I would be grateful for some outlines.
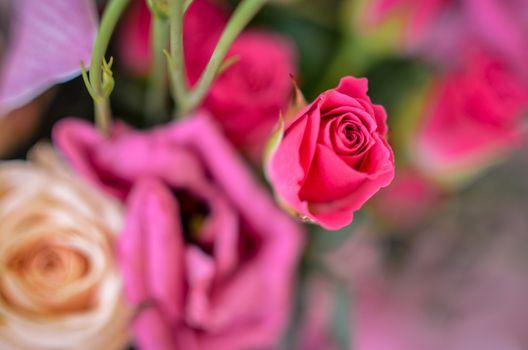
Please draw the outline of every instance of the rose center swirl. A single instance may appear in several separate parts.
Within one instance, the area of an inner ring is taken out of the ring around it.
[[[324,135],[323,142],[335,150],[337,154],[348,156],[361,156],[371,147],[372,139],[368,127],[364,125],[364,124],[360,118],[352,114],[347,114],[340,117],[329,118],[323,126],[323,131]]]
[[[42,244],[31,248],[29,251],[21,252],[13,257],[8,265],[13,270],[19,274],[28,286],[32,286],[36,288],[49,289],[59,288],[67,284],[72,283],[81,278],[89,271],[89,263],[85,256],[76,250],[66,247],[58,245]]]

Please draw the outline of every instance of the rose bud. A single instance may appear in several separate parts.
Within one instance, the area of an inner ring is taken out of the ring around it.
[[[122,227],[122,211],[118,202],[96,190],[71,174],[58,158],[50,147],[43,146],[33,151],[34,161],[7,161],[0,164],[0,349],[40,350],[93,349],[123,349],[128,340],[127,326],[131,315],[122,299],[122,286],[113,255],[115,235]]]
[[[236,60],[217,80],[212,87],[204,105],[220,123],[230,141],[235,145],[247,151],[255,158],[259,159],[265,147],[266,140],[269,138],[281,109],[286,108],[291,92],[291,75],[296,73],[293,45],[281,36],[262,32],[246,32],[236,39],[227,56]]]
[[[373,104],[367,94],[367,80],[345,77],[341,81],[338,87],[323,93],[313,102],[287,121],[281,136],[277,139],[267,163],[267,174],[278,198],[287,208],[303,219],[315,222],[327,229],[339,229],[352,222],[354,212],[361,208],[363,204],[381,188],[389,185],[394,175],[394,158],[392,150],[386,139],[387,134],[386,113],[382,106]]]
[[[442,182],[456,184],[476,174],[485,167],[490,165],[521,142],[525,129],[523,121],[528,109],[528,87],[508,66],[483,54],[470,55],[463,66],[440,79],[433,88],[423,122],[416,135],[414,151],[415,159],[419,167]]]
[[[295,271],[301,247],[301,237],[298,226],[279,210],[265,191],[251,175],[229,144],[206,115],[194,115],[185,121],[147,132],[134,131],[121,128],[115,130],[110,138],[103,137],[92,126],[80,121],[64,121],[55,128],[55,139],[75,167],[90,180],[127,202],[126,226],[119,243],[120,259],[128,301],[138,310],[132,326],[138,348],[146,350],[234,350],[275,348],[289,315]]]

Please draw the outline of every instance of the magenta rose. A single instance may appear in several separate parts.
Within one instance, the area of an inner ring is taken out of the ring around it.
[[[453,1],[451,0],[372,0],[369,4],[367,13],[365,17],[367,21],[373,24],[379,23],[391,15],[396,13],[405,17],[405,39],[414,44],[423,40],[423,37],[429,35],[435,25],[442,15]]]
[[[263,31],[245,31],[235,40],[228,54],[228,58],[236,58],[235,62],[221,74],[213,84],[202,106],[214,116],[231,142],[248,153],[253,158],[259,159],[279,114],[287,106],[291,91],[291,75],[297,74],[294,45],[282,36]],[[200,77],[210,59],[229,17],[226,9],[206,0],[194,0],[186,13],[184,23],[184,51],[187,75],[190,85],[194,85]],[[151,64],[150,29],[151,13],[143,1],[133,4],[121,28],[119,46],[123,61],[130,70],[138,75],[147,75]]]
[[[219,6],[219,2],[214,2],[207,0],[193,0],[193,1],[186,13],[184,21],[184,52],[188,78],[191,85],[194,85],[201,75],[206,66],[209,61],[219,39],[229,18],[229,12],[223,7]]]
[[[488,165],[500,156],[520,143],[524,132],[523,120],[528,110],[528,86],[504,64],[482,54],[476,54],[469,57],[463,66],[447,75],[435,85],[424,120],[417,133],[414,150],[417,162],[421,168],[431,174],[444,180],[457,180],[462,176],[469,175]]]
[[[262,153],[266,142],[270,135],[281,110],[287,107],[292,88],[291,77],[296,72],[293,46],[289,41],[280,36],[262,32],[246,32],[236,39],[229,53],[229,57],[237,57],[238,61],[217,79],[213,86],[203,106],[211,112],[220,123],[231,141],[236,145],[244,148],[256,156]]]
[[[287,206],[303,218],[317,223],[328,229],[338,229],[352,222],[354,213],[381,188],[390,184],[394,175],[394,158],[392,150],[386,139],[387,133],[386,114],[382,106],[373,104],[367,94],[367,79],[344,77],[337,88],[324,92],[286,124],[283,136],[270,158],[267,170],[269,178],[278,197]]]
[[[150,36],[151,20],[152,20],[150,11],[147,5],[146,1],[133,1],[123,18],[119,28],[117,39],[117,48],[119,55],[119,63],[124,65],[127,70],[137,76],[144,76],[148,75],[151,69],[152,61],[151,43]]]
[[[189,79],[194,83],[199,77],[214,49],[228,18],[228,12],[221,7],[213,4],[206,0],[194,0],[186,12],[184,23],[184,51]],[[145,76],[150,72],[152,61],[151,36],[151,12],[145,1],[134,1],[127,12],[119,29],[117,46],[120,57],[120,62],[131,72],[139,76]]]
[[[112,137],[105,139],[91,126],[81,121],[69,120],[60,123],[55,130],[55,140],[75,168],[88,179],[127,202],[126,226],[119,241],[119,255],[128,301],[138,309],[132,325],[138,348],[149,350],[191,349],[226,350],[267,348],[276,344],[285,326],[290,307],[295,270],[301,247],[301,237],[298,226],[277,208],[264,190],[254,179],[207,116],[196,115],[187,121],[148,132],[131,131],[121,126],[115,128]]]

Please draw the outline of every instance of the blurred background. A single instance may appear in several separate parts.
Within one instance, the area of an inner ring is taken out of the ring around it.
[[[285,0],[270,2],[257,16],[250,26],[282,35],[294,45],[298,70],[295,77],[308,102],[326,89],[336,86],[341,77],[347,75],[368,77],[370,98],[387,109],[390,128],[389,140],[394,149],[397,163],[395,180],[389,188],[383,190],[358,214],[351,226],[338,232],[323,232],[321,228],[310,227],[310,241],[303,263],[295,314],[285,341],[285,349],[434,350],[528,350],[528,175],[528,149],[526,142],[528,99],[528,0]],[[93,105],[80,77],[53,88],[0,120],[0,155],[2,159],[24,158],[28,149],[40,139],[49,139],[52,126],[62,117],[77,116],[92,121]],[[112,106],[116,116],[137,127],[146,128],[156,123],[143,115],[147,74],[119,58],[131,54],[123,48],[145,39],[149,27],[142,13],[146,8],[142,1],[134,0],[112,42],[110,53],[115,59],[114,73],[117,88],[112,96]],[[8,39],[8,19],[0,15],[0,54]],[[237,1],[212,1],[230,11]],[[135,33],[130,33],[130,23],[134,23]]]

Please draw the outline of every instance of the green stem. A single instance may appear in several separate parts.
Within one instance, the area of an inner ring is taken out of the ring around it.
[[[95,99],[94,102],[94,107],[96,119],[97,127],[103,134],[107,135],[110,129],[111,117],[111,113],[110,106],[107,99]]]
[[[172,0],[171,6],[170,23],[170,50],[171,80],[173,97],[178,107],[184,104],[188,94],[187,79],[186,81],[185,70],[183,42],[183,30],[184,8],[184,0]]]
[[[187,114],[199,106],[205,97],[218,72],[222,65],[230,47],[236,38],[256,14],[263,6],[267,0],[243,0],[233,14],[223,32],[211,57],[204,71],[189,96],[178,105],[179,111],[178,115],[182,116]]]
[[[129,0],[110,0],[104,12],[98,32],[91,58],[89,75],[91,85],[98,98],[94,102],[95,116],[97,125],[103,133],[108,133],[108,129],[111,119],[111,112],[108,98],[103,91],[103,62],[105,54],[109,44],[110,39],[118,20],[129,2]]]
[[[148,86],[145,107],[145,113],[147,117],[157,121],[163,121],[166,115],[167,82],[166,73],[166,59],[163,53],[167,46],[169,38],[169,29],[167,20],[158,16],[154,16],[152,21],[151,36],[153,63],[153,70],[150,76]]]

